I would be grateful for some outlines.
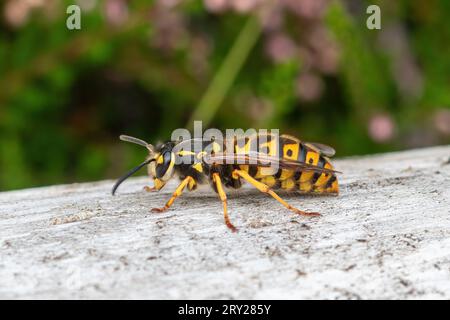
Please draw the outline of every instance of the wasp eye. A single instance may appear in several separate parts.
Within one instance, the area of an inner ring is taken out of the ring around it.
[[[155,170],[156,170],[156,178],[161,179],[166,173],[170,166],[171,162],[171,152],[165,152],[157,158],[157,162]]]

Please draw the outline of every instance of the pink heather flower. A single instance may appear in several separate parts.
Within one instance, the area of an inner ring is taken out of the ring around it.
[[[172,10],[161,6],[157,6],[150,12],[150,18],[155,29],[155,36],[151,38],[152,45],[168,53],[175,49],[186,45],[186,39],[188,39],[187,29],[185,24],[185,18],[180,10]]]
[[[182,0],[159,0],[159,4],[160,4],[165,7],[168,8],[172,8],[179,4]]]
[[[389,140],[393,137],[395,125],[390,115],[386,114],[379,114],[372,117],[369,121],[368,129],[369,135],[373,140],[379,143],[385,142]]]
[[[441,109],[437,111],[436,112],[434,116],[434,123],[436,127],[437,130],[441,133],[449,137],[450,133],[450,110],[448,109]]]
[[[307,38],[307,42],[311,48],[315,53],[314,63],[317,68],[324,73],[329,74],[334,74],[337,70],[339,62],[340,52],[337,43],[331,38],[328,30],[323,26],[318,25],[313,27],[308,33]]]
[[[5,4],[4,11],[4,15],[6,20],[10,25],[15,27],[19,27],[26,23],[28,19],[29,13],[32,7],[28,3],[24,1],[14,0],[10,0]]]
[[[324,88],[324,84],[322,78],[316,74],[308,72],[309,73],[304,73],[300,75],[297,79],[296,86],[296,93],[302,100],[310,102],[318,100],[321,96],[323,92]]]
[[[330,44],[330,45],[325,48],[320,53],[317,60],[316,61],[317,68],[325,74],[334,74],[337,72],[339,65],[340,56],[340,52],[336,46]]]
[[[281,3],[296,14],[303,17],[310,19],[320,18],[325,10],[327,4],[327,0],[280,0]]]
[[[231,3],[231,7],[236,11],[242,13],[247,13],[254,9],[256,6],[260,1],[261,0],[232,0]]]
[[[280,6],[261,6],[259,12],[259,17],[262,24],[263,29],[267,32],[274,32],[282,28],[284,19],[284,15],[282,11]]]
[[[224,11],[227,9],[228,9],[229,4],[229,0],[204,0],[204,2],[206,9],[212,12],[219,13]]]
[[[110,23],[117,26],[122,24],[127,20],[128,16],[128,8],[126,3],[122,0],[107,0],[105,4],[105,14],[108,21]]]
[[[284,34],[280,33],[277,33],[270,36],[266,44],[266,51],[269,56],[276,62],[282,62],[290,59],[294,57],[297,52],[297,48],[293,40]]]
[[[40,7],[44,5],[45,4],[45,0],[15,0],[17,1],[21,1],[27,4],[29,7],[34,8]]]

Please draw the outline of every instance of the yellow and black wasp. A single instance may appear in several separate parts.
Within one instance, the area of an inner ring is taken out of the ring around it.
[[[176,198],[180,196],[186,187],[191,191],[196,189],[199,184],[210,183],[222,201],[225,223],[232,231],[236,231],[235,227],[230,221],[227,209],[227,198],[223,187],[239,189],[244,181],[249,183],[262,192],[270,195],[291,211],[301,215],[310,216],[316,216],[320,213],[302,211],[290,205],[273,190],[280,189],[299,193],[338,194],[339,189],[337,178],[329,159],[335,152],[333,148],[322,144],[303,142],[296,138],[288,135],[257,134],[252,136],[236,136],[231,139],[213,140],[192,139],[174,142],[167,142],[156,148],[152,145],[142,140],[124,135],[120,136],[121,140],[141,145],[148,149],[149,154],[144,162],[126,174],[117,181],[112,190],[113,195],[122,182],[143,167],[148,165],[148,172],[154,183],[153,187],[144,187],[148,192],[161,190],[168,181],[176,175],[182,181],[164,207],[151,209],[152,212],[163,212],[170,208]]]

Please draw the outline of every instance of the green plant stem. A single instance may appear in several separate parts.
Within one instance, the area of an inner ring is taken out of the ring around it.
[[[231,49],[228,53],[203,96],[188,122],[186,127],[192,130],[194,121],[201,120],[204,128],[208,126],[222,103],[226,95],[248,57],[258,38],[261,32],[261,28],[260,23],[257,17],[252,15],[248,19],[239,34]]]

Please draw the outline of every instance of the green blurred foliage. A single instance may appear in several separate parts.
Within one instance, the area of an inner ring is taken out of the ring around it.
[[[351,0],[286,0],[282,1],[232,0],[179,0],[137,1],[115,0],[43,1],[9,0],[1,2],[0,46],[0,190],[116,177],[145,157],[146,150],[119,142],[118,134],[127,133],[154,143],[168,139],[173,129],[192,126],[192,120],[204,120],[204,127],[227,128],[275,128],[303,139],[328,144],[336,148],[338,156],[372,153],[450,143],[450,23],[446,16],[450,9],[450,2],[445,0],[375,1],[382,13],[382,30],[366,29],[366,8],[373,1]],[[68,30],[66,8],[74,3],[82,7],[82,30]]]

